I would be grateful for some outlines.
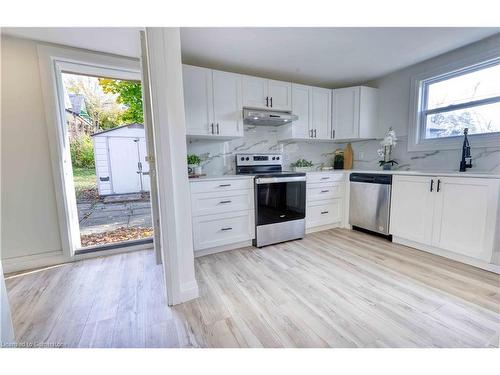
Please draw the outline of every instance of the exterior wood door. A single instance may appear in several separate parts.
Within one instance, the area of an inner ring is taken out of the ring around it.
[[[113,193],[118,194],[141,192],[141,184],[138,166],[138,148],[137,143],[134,138],[114,137],[109,137],[108,140],[109,154],[109,158],[111,169],[111,176]]]
[[[139,162],[141,166],[140,173],[141,182],[142,190],[149,192],[151,188],[150,177],[150,171],[149,164],[146,159],[147,153],[146,142],[144,138],[140,138],[137,144],[138,146]]]

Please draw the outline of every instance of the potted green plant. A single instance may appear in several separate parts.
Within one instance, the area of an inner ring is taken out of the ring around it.
[[[313,166],[313,163],[310,161],[304,159],[300,159],[295,162],[291,164],[292,169],[296,172],[305,172],[310,171]]]
[[[201,165],[201,159],[198,155],[194,154],[189,154],[187,155],[188,173],[192,175],[197,174],[197,175],[201,174],[201,168],[200,163]]]

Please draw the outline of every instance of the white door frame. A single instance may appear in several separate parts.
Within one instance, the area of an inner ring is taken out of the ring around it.
[[[127,80],[141,81],[141,68],[139,60],[75,49],[38,44],[38,55],[44,104],[55,188],[59,222],[63,252],[66,257],[74,257],[76,250],[81,247],[78,217],[69,145],[69,139],[65,121],[65,112],[63,96],[63,86],[61,73],[65,72]]]

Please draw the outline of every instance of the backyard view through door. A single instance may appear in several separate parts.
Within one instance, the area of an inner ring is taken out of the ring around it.
[[[149,166],[147,158],[141,87],[141,82],[111,79],[67,73],[62,73],[67,132],[69,137],[81,243],[81,248],[119,243],[152,238],[153,230],[151,211]]]

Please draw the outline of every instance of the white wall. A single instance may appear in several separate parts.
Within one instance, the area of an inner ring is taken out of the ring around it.
[[[408,136],[408,126],[410,102],[410,83],[411,77],[423,72],[430,71],[438,67],[449,64],[479,53],[484,52],[491,48],[500,46],[500,33],[491,37],[439,56],[401,70],[381,78],[373,82],[373,86],[379,88],[380,98],[380,123],[386,128],[392,126],[397,133],[402,136]]]
[[[2,259],[52,252],[62,250],[58,225],[57,211],[45,118],[40,81],[36,43],[32,41],[2,36],[1,43],[1,161],[2,165],[1,174],[2,223],[1,254]]]

